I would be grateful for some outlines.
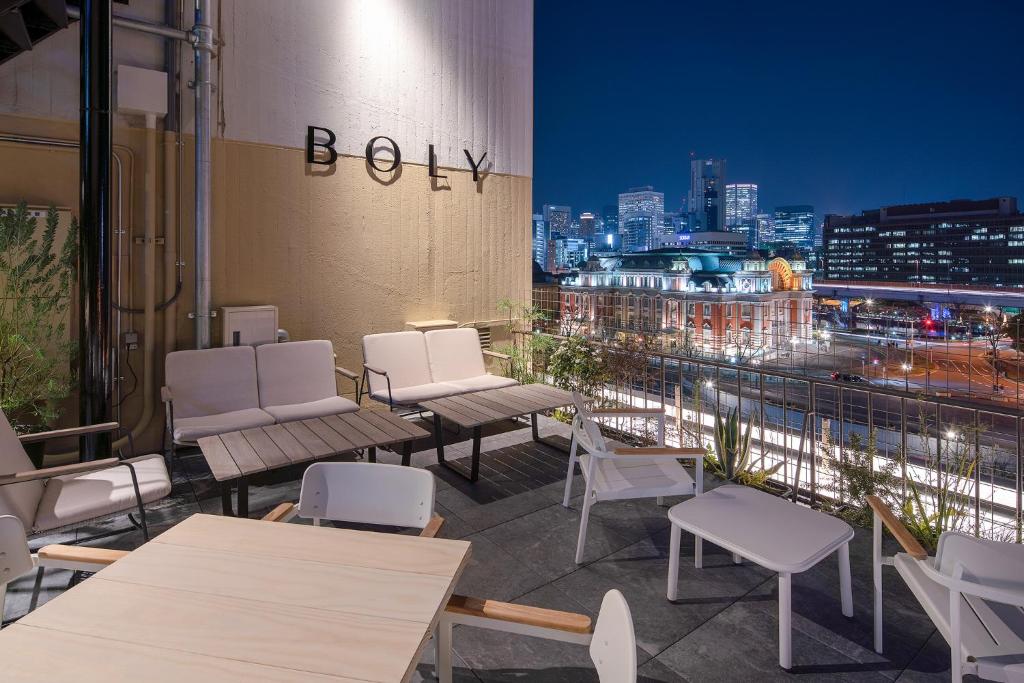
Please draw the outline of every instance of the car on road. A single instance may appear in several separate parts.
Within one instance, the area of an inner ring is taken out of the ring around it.
[[[832,372],[830,376],[832,380],[853,383],[862,383],[867,382],[865,378],[859,375],[835,372]]]

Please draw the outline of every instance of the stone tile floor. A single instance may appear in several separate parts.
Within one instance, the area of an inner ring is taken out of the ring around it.
[[[683,535],[679,599],[671,604],[665,597],[669,537],[666,510],[652,501],[604,502],[593,507],[584,563],[578,567],[573,560],[579,517],[581,482],[577,473],[571,507],[561,507],[567,456],[556,449],[531,441],[528,423],[505,422],[485,431],[480,482],[472,485],[437,465],[431,442],[417,442],[413,465],[430,469],[437,477],[437,512],[447,519],[441,535],[473,542],[472,559],[456,590],[460,593],[595,615],[605,591],[618,587],[629,601],[635,624],[640,681],[835,680],[948,680],[948,647],[898,578],[886,569],[886,655],[872,652],[870,532],[859,529],[851,549],[855,611],[852,621],[841,616],[836,561],[829,558],[810,571],[793,577],[793,670],[788,674],[777,667],[777,581],[772,573],[750,564],[734,565],[729,554],[705,543],[705,569],[692,567],[693,536]],[[596,681],[586,648],[458,626],[454,636],[456,680],[471,682],[525,681],[560,682]],[[155,535],[195,512],[221,513],[219,491],[198,451],[183,454],[175,470],[172,497],[150,508],[150,526]],[[281,501],[297,499],[301,470],[283,471],[250,489],[250,511],[254,517]],[[28,577],[10,586],[5,617],[14,618],[26,611],[32,582]],[[33,540],[33,545],[70,540],[125,525],[122,516],[67,534]],[[446,434],[448,460],[467,458],[471,449],[467,434]],[[66,589],[70,574],[53,570],[45,575],[43,601]],[[141,543],[141,534],[131,530],[96,544],[129,549]],[[542,434],[565,444],[566,425],[542,418]],[[415,680],[432,680],[432,653],[428,647]],[[380,462],[398,462],[398,456],[382,450]]]

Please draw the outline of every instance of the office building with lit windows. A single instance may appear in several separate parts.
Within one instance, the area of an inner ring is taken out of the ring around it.
[[[547,229],[547,225],[542,214],[533,214],[532,219],[533,230],[532,243],[533,261],[538,264],[543,268],[546,264],[547,260],[547,246],[549,237]]]
[[[550,205],[547,204],[543,206],[543,217],[546,224],[549,237],[556,234],[565,237],[569,236],[572,220],[572,210],[570,206]]]
[[[628,251],[645,251],[656,247],[664,225],[664,193],[654,191],[652,186],[632,188],[627,192],[619,195],[618,212],[620,231],[623,236],[623,248]]]
[[[690,188],[687,199],[687,204],[690,214],[689,230],[696,231],[706,230],[719,231],[725,227],[726,160],[722,159],[691,159]]]
[[[780,206],[775,209],[773,221],[773,241],[777,243],[788,243],[799,249],[810,251],[814,247],[815,227],[815,216],[814,207],[809,205],[796,205],[792,206]]]
[[[758,211],[758,185],[751,183],[732,183],[726,185],[725,216],[725,231],[740,233],[747,237],[749,243],[753,244],[756,234],[756,218]]]
[[[827,215],[825,219],[823,234],[824,278],[831,280],[859,280],[1009,287],[1024,288],[1024,216],[1018,211],[1017,198],[997,197],[983,200],[953,200],[944,202],[893,206],[863,211],[860,215],[850,216]]]

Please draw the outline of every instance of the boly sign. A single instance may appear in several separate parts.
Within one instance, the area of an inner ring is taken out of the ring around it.
[[[338,154],[334,146],[337,140],[335,133],[331,129],[309,125],[307,129],[306,152],[306,163],[311,164],[331,166],[336,162]],[[365,160],[376,170],[383,173],[395,171],[400,167],[402,160],[400,146],[388,136],[375,136],[369,140],[365,148]],[[468,149],[463,149],[474,181],[480,181],[480,167],[486,157],[486,151],[476,160]],[[428,171],[431,178],[447,178],[447,176],[439,173],[433,144],[428,144]],[[378,142],[386,143],[392,152],[392,158],[386,161],[378,160],[374,154]],[[326,141],[317,141],[316,136],[318,130],[326,135]],[[318,159],[317,147],[323,150]]]

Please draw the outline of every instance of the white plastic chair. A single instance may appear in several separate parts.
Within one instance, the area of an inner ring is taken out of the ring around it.
[[[680,495],[697,495],[703,491],[703,459],[706,452],[704,448],[680,448],[664,446],[665,416],[663,409],[625,408],[586,410],[583,396],[574,391],[573,395],[576,413],[572,426],[573,437],[562,506],[569,507],[575,464],[579,462],[586,484],[575,560],[578,565],[582,561],[590,510],[593,504],[598,501],[655,498]],[[595,418],[654,418],[658,420],[657,447],[609,447],[601,433]],[[683,458],[693,460],[695,472],[692,477],[678,460]],[[576,455],[581,447],[584,453]]]
[[[632,617],[627,603],[621,592],[613,589],[605,593],[595,627],[591,630],[591,620],[588,616],[510,603],[453,596],[441,616],[439,626],[437,672],[440,683],[450,683],[452,679],[452,627],[458,624],[578,644],[587,645],[601,683],[635,683],[637,676],[636,645]]]
[[[303,477],[298,504],[282,503],[262,519],[269,521],[287,521],[297,516],[311,519],[317,527],[322,520],[418,528],[422,530],[421,536],[435,536],[443,523],[443,518],[434,514],[435,481],[433,474],[425,470],[389,464],[346,462],[318,462],[307,468]]]
[[[951,680],[958,682],[968,673],[992,681],[1024,682],[1024,546],[1014,543],[1003,543],[974,537],[955,532],[944,532],[940,537],[935,558],[931,558],[880,499],[871,495],[867,499],[873,510],[874,648],[880,654],[883,648],[882,613],[882,565],[894,566],[951,648]],[[906,552],[883,558],[881,545],[883,525],[889,529]]]
[[[51,568],[78,571],[95,572],[127,554],[127,551],[64,545],[52,545],[41,548],[37,554],[31,553],[23,525],[18,517],[11,515],[0,515],[0,623],[3,617],[7,586],[13,581],[38,569]],[[28,611],[35,608],[38,596],[39,583],[37,580]]]

